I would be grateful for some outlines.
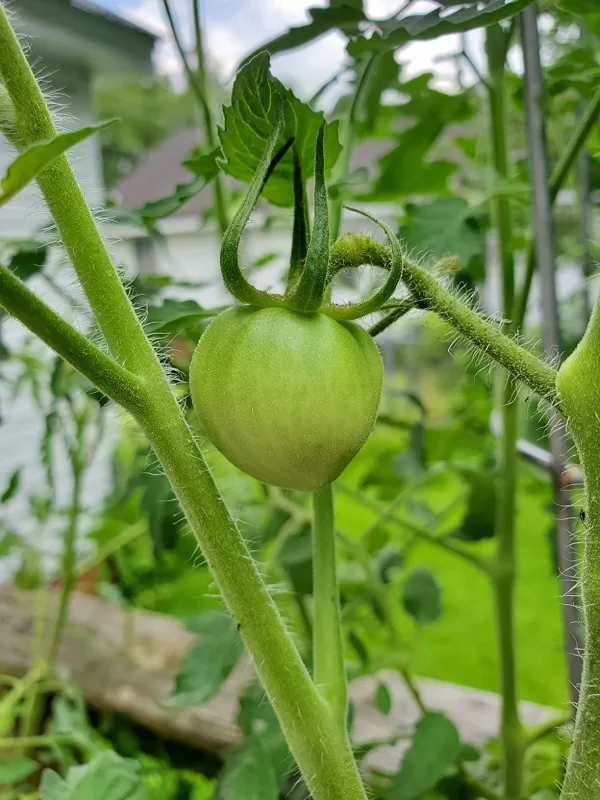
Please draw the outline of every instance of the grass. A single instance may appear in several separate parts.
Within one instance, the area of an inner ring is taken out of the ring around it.
[[[560,609],[560,589],[557,577],[553,573],[548,537],[550,518],[548,507],[550,492],[542,494],[528,491],[527,468],[522,468],[518,513],[518,569],[516,615],[519,687],[521,698],[559,708],[567,707],[567,684]],[[492,691],[497,691],[498,680],[493,599],[487,579],[469,565],[431,545],[419,544],[410,553],[410,565],[425,565],[434,572],[442,588],[444,612],[441,618],[423,631],[414,663],[414,670],[421,675]],[[489,551],[489,541],[473,546],[480,552]]]

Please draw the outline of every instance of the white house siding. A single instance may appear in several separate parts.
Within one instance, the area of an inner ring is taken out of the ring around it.
[[[0,381],[0,408],[2,419],[0,426],[0,492],[15,469],[21,469],[21,488],[14,500],[2,508],[0,519],[0,535],[3,525],[24,534],[25,538],[50,553],[59,549],[59,533],[63,528],[64,520],[52,519],[42,532],[29,511],[29,497],[40,493],[43,486],[43,467],[40,460],[40,443],[43,432],[43,419],[25,388],[15,399],[6,385]],[[53,87],[69,105],[69,115],[60,121],[63,128],[81,127],[91,123],[90,94],[90,73],[83,68],[66,67],[58,63],[45,60],[44,73],[53,73]],[[31,185],[0,209],[0,240],[34,237],[50,220],[36,185]],[[99,138],[91,137],[69,152],[72,164],[89,202],[96,207],[103,197]],[[110,439],[115,435],[114,426],[110,426],[84,488],[85,507],[92,510],[100,505],[110,486]],[[70,471],[64,452],[58,446],[54,452],[59,497],[65,505],[68,501],[70,486]],[[79,324],[84,324],[85,316],[61,302],[43,281],[33,279],[29,285],[49,302]],[[20,349],[31,336],[17,321],[10,319],[2,321],[2,337],[10,349]],[[74,274],[69,266],[60,263],[64,256],[56,249],[49,258],[59,283],[71,288],[74,284]],[[2,174],[16,154],[2,139],[0,145],[0,170]],[[35,351],[51,356],[45,345],[36,341]]]

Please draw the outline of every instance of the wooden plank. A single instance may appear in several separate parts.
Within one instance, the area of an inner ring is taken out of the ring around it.
[[[107,600],[93,595],[75,593],[71,603],[69,622],[59,655],[59,666],[67,672],[92,707],[120,714],[164,737],[216,754],[238,741],[239,733],[235,723],[240,692],[253,673],[249,661],[245,659],[211,700],[203,705],[180,711],[165,708],[160,701],[169,694],[187,648],[194,638],[178,619],[146,611],[125,612]],[[355,709],[353,739],[356,744],[385,739],[411,731],[419,717],[418,709],[397,673],[384,671],[377,676],[365,676],[354,681],[349,690]],[[464,741],[479,745],[498,734],[500,701],[498,695],[422,678],[418,684],[427,707],[445,712],[456,724]],[[0,671],[17,676],[25,674],[31,663],[31,644],[36,594],[4,588],[0,593]],[[389,772],[395,771],[406,743],[379,748],[368,755],[366,766]],[[526,724],[539,724],[559,714],[556,710],[523,702],[522,709]],[[378,679],[388,684],[392,698],[392,709],[386,717],[377,710],[374,699]],[[53,591],[45,611],[47,633],[56,608],[57,593]]]

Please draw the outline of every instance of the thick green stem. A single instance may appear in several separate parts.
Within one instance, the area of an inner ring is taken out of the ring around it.
[[[169,394],[157,399],[150,412],[140,420],[177,495],[230,611],[240,626],[240,631],[248,650],[254,657],[255,667],[280,720],[285,737],[315,800],[365,800],[365,792],[343,728],[311,679],[268,591],[253,559],[229,514],[198,448],[184,421],[168,404],[176,404]]]
[[[169,478],[228,607],[235,619],[280,721],[282,729],[314,800],[365,800],[366,796],[346,735],[310,677],[272,599],[256,565],[228,511],[181,412],[156,355],[148,341],[121,284],[66,158],[61,158],[39,176],[38,180],[95,314],[114,355],[125,366],[142,377],[139,381],[125,373],[125,382],[136,400],[132,411],[140,423]],[[54,126],[35,80],[0,4],[0,73],[15,105],[21,146],[53,135]],[[15,302],[16,316],[26,320],[33,330],[36,324],[27,307],[30,297],[22,295]],[[73,361],[86,373],[83,343],[78,339]],[[49,344],[62,347],[68,337],[65,333]]]
[[[70,325],[40,299],[8,269],[0,264],[0,305],[16,318],[85,376],[104,393],[128,410],[133,411],[141,402],[140,397],[143,385],[140,379],[133,375],[96,347],[82,334]]]
[[[570,753],[567,771],[561,796],[562,800],[600,800],[600,512],[600,418],[598,412],[600,405],[600,304],[597,303],[585,335],[578,347],[562,366],[559,373],[558,388],[571,433],[579,454],[585,479],[585,546],[581,579],[585,632],[584,665],[573,742]]]
[[[123,366],[138,374],[156,375],[162,372],[157,357],[151,348],[147,347],[144,332],[115,269],[67,158],[64,154],[38,175],[37,181],[61,234],[63,244],[73,264],[85,293],[112,353]],[[16,118],[16,138],[22,148],[55,136],[57,131],[39,86],[7,18],[4,6],[0,4],[0,75],[12,100]]]
[[[313,494],[314,521],[313,526],[313,578],[314,616],[313,642],[314,676],[317,686],[331,707],[342,729],[345,730],[347,709],[347,686],[345,670],[343,637],[341,624],[339,594],[336,572],[333,485],[328,484]]]
[[[507,800],[520,800],[523,779],[523,748],[521,723],[519,715],[515,631],[514,627],[515,607],[516,548],[515,543],[517,478],[518,456],[517,446],[519,411],[517,382],[503,370],[498,370],[496,376],[499,390],[497,394],[499,409],[503,418],[503,428],[500,441],[499,478],[496,527],[497,553],[495,564],[495,590],[500,678],[502,696],[501,737],[503,753],[504,790]],[[506,32],[496,24],[486,29],[486,44],[489,76],[487,86],[489,98],[492,161],[496,175],[502,179],[508,179],[509,170],[506,122],[506,95],[505,80]],[[493,215],[495,224],[501,273],[503,315],[506,320],[511,320],[514,308],[515,290],[515,274],[512,235],[512,218],[509,200],[506,196],[498,195],[493,200]]]

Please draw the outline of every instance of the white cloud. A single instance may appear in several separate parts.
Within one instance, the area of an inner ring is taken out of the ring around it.
[[[222,78],[230,78],[243,56],[291,26],[303,24],[309,20],[308,7],[327,5],[325,0],[241,0],[225,3],[220,0],[203,0],[207,56],[212,69]],[[332,33],[304,48],[276,56],[273,61],[273,72],[303,96],[309,96],[342,65],[345,57],[345,38],[337,33]],[[157,70],[162,74],[181,79],[181,63],[165,18],[161,0],[119,0],[119,13],[131,21],[156,33],[163,40],[157,45],[155,61]],[[449,63],[439,63],[439,59],[460,49],[460,37],[454,35],[430,42],[416,42],[403,49],[399,59],[405,67],[404,74],[410,76],[433,70],[443,84],[450,85],[455,81],[456,67]],[[192,49],[191,0],[171,0],[186,48]],[[390,16],[402,6],[401,0],[364,0],[367,14],[375,18]],[[482,36],[470,34],[476,63],[482,62]],[[435,6],[428,0],[418,0],[411,5],[410,13],[425,13]]]

